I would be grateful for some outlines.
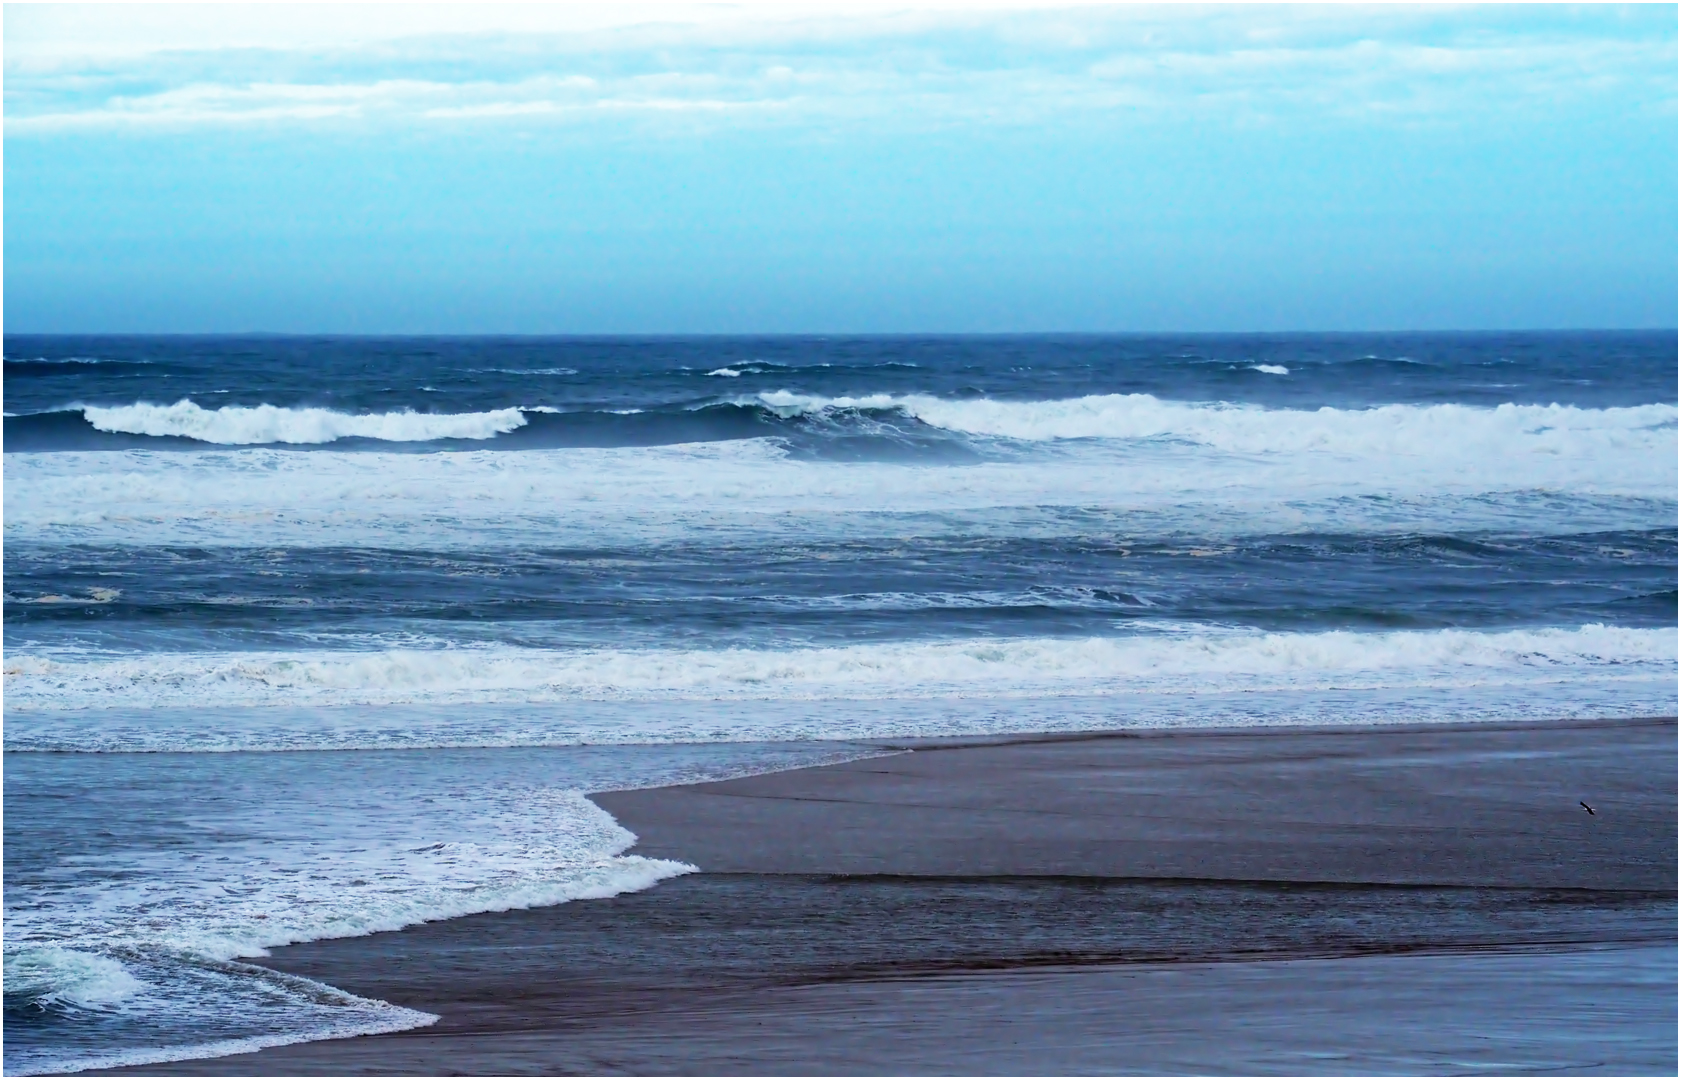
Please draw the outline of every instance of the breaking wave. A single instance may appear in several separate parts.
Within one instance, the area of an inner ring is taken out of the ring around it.
[[[405,443],[467,441],[505,449],[675,444],[774,437],[797,440],[822,457],[822,448],[889,436],[902,446],[940,447],[916,443],[917,436],[1035,444],[1076,439],[1138,444],[1166,442],[1238,454],[1392,455],[1434,459],[1491,455],[1562,456],[1675,452],[1677,407],[1664,403],[1599,409],[1557,405],[1387,405],[1364,409],[1291,409],[1222,403],[1163,400],[1147,394],[1105,395],[1042,402],[883,394],[831,397],[778,390],[727,400],[713,398],[633,408],[561,408],[531,405],[463,413],[414,412],[351,413],[316,407],[236,406],[208,409],[185,399],[170,405],[77,406],[57,411],[6,417],[10,448],[27,451],[140,446],[133,437],[180,440],[212,446],[324,445],[348,438]],[[728,379],[747,374],[746,368],[723,367],[706,373]],[[1276,376],[1288,373],[1281,365],[1263,365],[1256,369]]]
[[[394,442],[422,442],[443,439],[486,440],[524,426],[528,421],[521,409],[511,408],[478,413],[434,414],[405,411],[371,414],[349,414],[321,408],[285,408],[268,405],[251,407],[231,406],[210,410],[185,399],[169,406],[144,403],[113,407],[85,406],[82,411],[91,425],[98,431],[153,436],[182,437],[208,443],[233,446],[271,444],[324,444],[351,437]]]
[[[38,1008],[109,1009],[146,988],[146,984],[136,977],[119,961],[111,957],[54,946],[9,951],[4,958],[5,995],[9,1009],[30,1006]]]
[[[929,425],[965,434],[1033,441],[1069,439],[1178,440],[1240,453],[1327,451],[1348,453],[1461,454],[1493,451],[1566,453],[1593,446],[1662,449],[1675,447],[1677,408],[1666,404],[1601,409],[1505,404],[1492,408],[1457,405],[1389,405],[1367,409],[1289,410],[1246,405],[1166,401],[1147,394],[1103,395],[1053,401],[952,400],[923,395],[826,397],[777,391],[758,394],[757,400],[784,417],[848,410],[892,410]]]

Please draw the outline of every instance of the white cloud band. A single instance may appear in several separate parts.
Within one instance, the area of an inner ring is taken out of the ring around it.
[[[224,26],[221,45],[208,29],[187,48],[107,49],[94,36],[78,51],[73,36],[7,28],[7,133],[264,124],[551,122],[588,117],[710,114],[784,123],[858,118],[1032,123],[1051,115],[1215,113],[1238,117],[1307,113],[1332,117],[1448,120],[1461,110],[1554,109],[1610,95],[1633,107],[1674,111],[1676,54],[1673,19],[1632,31],[1614,19],[1579,26],[1500,13],[1246,8],[1215,12],[1149,8],[793,16],[735,11],[730,16],[595,26],[571,8],[574,27],[510,34],[495,11],[473,20],[453,8],[446,20],[398,8],[388,37],[373,36],[355,18],[345,21],[337,46],[295,45],[332,29],[310,23],[308,33],[256,48],[236,26]]]

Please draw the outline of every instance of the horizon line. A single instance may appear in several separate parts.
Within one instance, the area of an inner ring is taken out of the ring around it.
[[[1353,329],[1225,330],[1166,329],[1162,330],[873,331],[861,330],[763,331],[332,331],[127,331],[5,330],[2,337],[161,338],[234,338],[495,339],[581,339],[814,338],[961,338],[1239,336],[1346,336],[1379,334],[1428,335],[1559,334],[1681,334],[1681,326],[1629,327],[1567,327],[1411,329],[1405,328]]]

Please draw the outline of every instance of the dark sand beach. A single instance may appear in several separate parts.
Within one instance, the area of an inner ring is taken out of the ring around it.
[[[618,898],[457,919],[369,937],[317,942],[276,951],[266,965],[442,1016],[432,1028],[127,1070],[157,1074],[602,1073],[1674,1073],[1676,1066],[1677,733],[1671,719],[1398,728],[1133,733],[919,746],[895,755],[719,783],[606,794],[596,800],[641,838],[635,852],[696,863],[701,872]]]

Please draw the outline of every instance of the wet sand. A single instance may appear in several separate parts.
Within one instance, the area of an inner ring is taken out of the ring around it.
[[[1663,719],[1492,726],[1103,735],[968,745],[922,744],[911,753],[721,783],[598,796],[598,801],[641,837],[636,852],[691,861],[703,871],[631,896],[439,922],[394,933],[278,949],[269,965],[443,1017],[426,1029],[129,1070],[157,1074],[600,1073],[1282,1073],[1533,1072],[1674,1073],[1676,1066],[1676,721]]]
[[[920,750],[900,756],[691,787],[604,794],[595,800],[640,837],[638,853],[687,860],[708,871],[991,875],[1014,874],[1239,880],[1676,889],[1676,730],[1674,720],[1475,727],[1106,735]]]

